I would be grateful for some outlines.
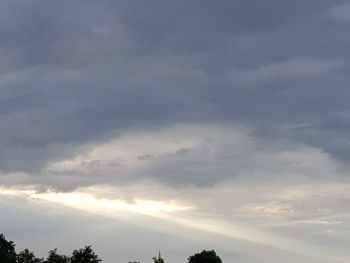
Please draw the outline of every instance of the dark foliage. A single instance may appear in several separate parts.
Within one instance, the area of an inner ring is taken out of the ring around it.
[[[98,263],[102,261],[93,251],[91,247],[92,246],[86,246],[85,248],[77,250],[74,250],[70,259],[70,263]]]
[[[17,254],[17,263],[42,263],[43,261],[43,259],[38,259],[40,258],[35,257],[34,253],[30,251],[27,249],[25,249]]]
[[[0,262],[3,263],[16,263],[16,259],[15,244],[11,241],[7,241],[4,235],[2,234],[0,234]]]
[[[161,255],[160,250],[157,258],[156,256],[152,258],[154,261],[154,263],[165,263],[164,259],[161,257]]]
[[[69,263],[69,258],[67,256],[58,254],[57,252],[57,248],[50,251],[49,250],[49,254],[47,258],[44,262],[47,263]]]
[[[90,246],[86,246],[78,250],[74,250],[71,256],[62,255],[57,253],[57,249],[56,248],[50,251],[49,251],[47,259],[37,258],[34,253],[27,249],[25,249],[17,254],[15,250],[15,246],[14,242],[6,240],[5,236],[2,234],[0,234],[0,263],[98,263],[102,262],[102,261]],[[203,251],[192,256],[188,257],[188,263],[222,263],[221,257],[217,256],[215,250],[203,250]],[[161,256],[160,251],[158,255],[152,258],[155,263],[165,263],[164,259]],[[131,261],[128,263],[141,263],[138,261]]]
[[[189,257],[188,259],[188,263],[222,263],[222,261],[220,257],[215,254],[217,253],[213,250],[204,250],[201,252]]]

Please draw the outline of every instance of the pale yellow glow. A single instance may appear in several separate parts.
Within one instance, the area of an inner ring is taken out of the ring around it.
[[[34,190],[26,189],[22,189],[8,188],[4,188],[0,187],[0,194],[2,195],[17,196],[30,195],[35,194],[35,192]]]
[[[131,204],[124,201],[118,200],[98,199],[91,195],[86,193],[81,193],[77,192],[71,193],[58,193],[50,192],[52,193],[36,194],[32,194],[30,197],[34,199],[39,199],[57,203],[80,209],[91,211],[107,212],[109,213],[115,211],[124,211],[138,213],[148,215],[153,215],[164,212],[169,213],[178,211],[189,210],[189,207],[182,206],[174,204],[170,204],[158,201],[142,200],[137,199]]]
[[[16,189],[8,189],[0,187],[0,195],[10,195],[21,196],[35,200],[42,200],[86,211],[95,213],[113,218],[118,218],[125,212],[155,217],[163,220],[164,226],[161,226],[156,222],[147,221],[147,227],[152,227],[174,235],[181,235],[182,238],[197,239],[195,230],[206,233],[210,233],[227,237],[265,245],[299,254],[303,254],[314,258],[318,258],[320,262],[329,262],[328,253],[323,253],[320,249],[309,244],[286,238],[281,237],[243,225],[230,222],[225,222],[217,218],[209,219],[202,216],[195,216],[191,213],[179,213],[177,212],[189,211],[193,208],[171,203],[167,203],[158,201],[142,200],[136,200],[131,203],[119,200],[112,200],[95,197],[91,194],[81,192],[61,193],[52,192],[44,193],[36,193],[32,190],[24,189],[20,190]],[[175,229],[174,224],[177,226]]]
[[[163,213],[171,213],[179,211],[186,211],[192,209],[189,207],[180,205],[173,203],[169,203],[158,201],[136,199],[131,203],[121,200],[112,200],[95,197],[91,194],[81,192],[59,193],[55,192],[37,193],[35,191],[26,189],[0,188],[0,194],[4,195],[21,196],[37,200],[43,200],[91,212],[104,212],[108,213],[115,212],[120,212],[122,211],[154,216]]]

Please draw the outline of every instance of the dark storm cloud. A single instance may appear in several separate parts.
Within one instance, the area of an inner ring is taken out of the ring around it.
[[[224,121],[247,125],[259,136],[275,136],[294,140],[324,149],[342,159],[349,159],[350,145],[346,143],[328,143],[335,136],[343,142],[350,141],[348,120],[349,78],[348,50],[349,38],[347,21],[335,19],[329,10],[345,1],[163,1],[34,1],[2,1],[0,5],[0,123],[0,169],[7,171],[39,171],[48,161],[67,157],[75,146],[113,136],[122,128],[141,129],[146,126],[171,124],[181,122],[201,122]],[[285,130],[280,127],[307,124],[307,129]]]

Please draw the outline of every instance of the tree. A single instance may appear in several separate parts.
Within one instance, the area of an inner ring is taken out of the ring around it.
[[[194,255],[189,257],[188,259],[188,263],[222,263],[222,261],[220,257],[215,254],[217,253],[213,250],[203,250],[203,251]]]
[[[70,263],[97,263],[101,262],[101,260],[93,251],[91,247],[92,246],[85,246],[85,248],[84,249],[74,250],[70,259]]]
[[[15,244],[11,241],[7,241],[4,235],[2,234],[0,234],[0,262],[3,263],[16,263],[16,259]]]
[[[68,257],[64,255],[61,255],[57,253],[57,248],[53,249],[54,250],[49,251],[49,255],[45,261],[43,262],[48,263],[68,263],[69,261]]]
[[[154,260],[154,263],[165,263],[164,259],[161,257],[161,255],[160,250],[157,258],[155,255],[152,259]]]
[[[40,258],[35,257],[34,253],[30,251],[27,249],[25,249],[17,254],[17,263],[42,263],[43,261],[43,259],[38,259]]]

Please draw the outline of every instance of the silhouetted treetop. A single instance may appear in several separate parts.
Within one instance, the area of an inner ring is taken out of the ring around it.
[[[30,249],[25,249],[17,254],[15,248],[14,242],[6,240],[4,234],[0,234],[0,263],[98,263],[102,262],[102,261],[89,245],[77,250],[73,250],[72,255],[68,256],[57,253],[57,248],[53,249],[48,252],[48,256],[45,260],[41,258],[37,258],[34,253],[29,250]],[[188,258],[188,263],[222,263],[221,259],[214,250],[204,250],[201,252],[193,255]],[[165,263],[159,250],[158,256],[154,256],[152,259],[154,263]],[[127,263],[141,263],[138,261],[130,261]]]
[[[25,249],[17,254],[17,263],[42,263],[43,261],[43,259],[40,259],[35,256],[33,252],[32,252],[27,249]]]
[[[4,235],[2,234],[0,234],[0,262],[3,263],[16,263],[16,259],[15,244],[11,241],[7,241]]]
[[[154,256],[152,259],[154,260],[154,263],[165,263],[164,259],[161,257],[161,254],[159,250],[158,257]]]
[[[44,262],[47,263],[67,263],[69,262],[69,258],[67,256],[58,254],[57,252],[57,248],[53,249],[54,250],[49,251],[49,254],[47,258]]]
[[[194,255],[189,257],[188,259],[188,263],[222,263],[222,261],[220,257],[215,254],[217,253],[213,250],[203,250],[203,251]]]
[[[91,246],[85,246],[85,248],[73,251],[72,256],[70,259],[70,263],[98,263],[102,261],[95,253],[92,249]]]

